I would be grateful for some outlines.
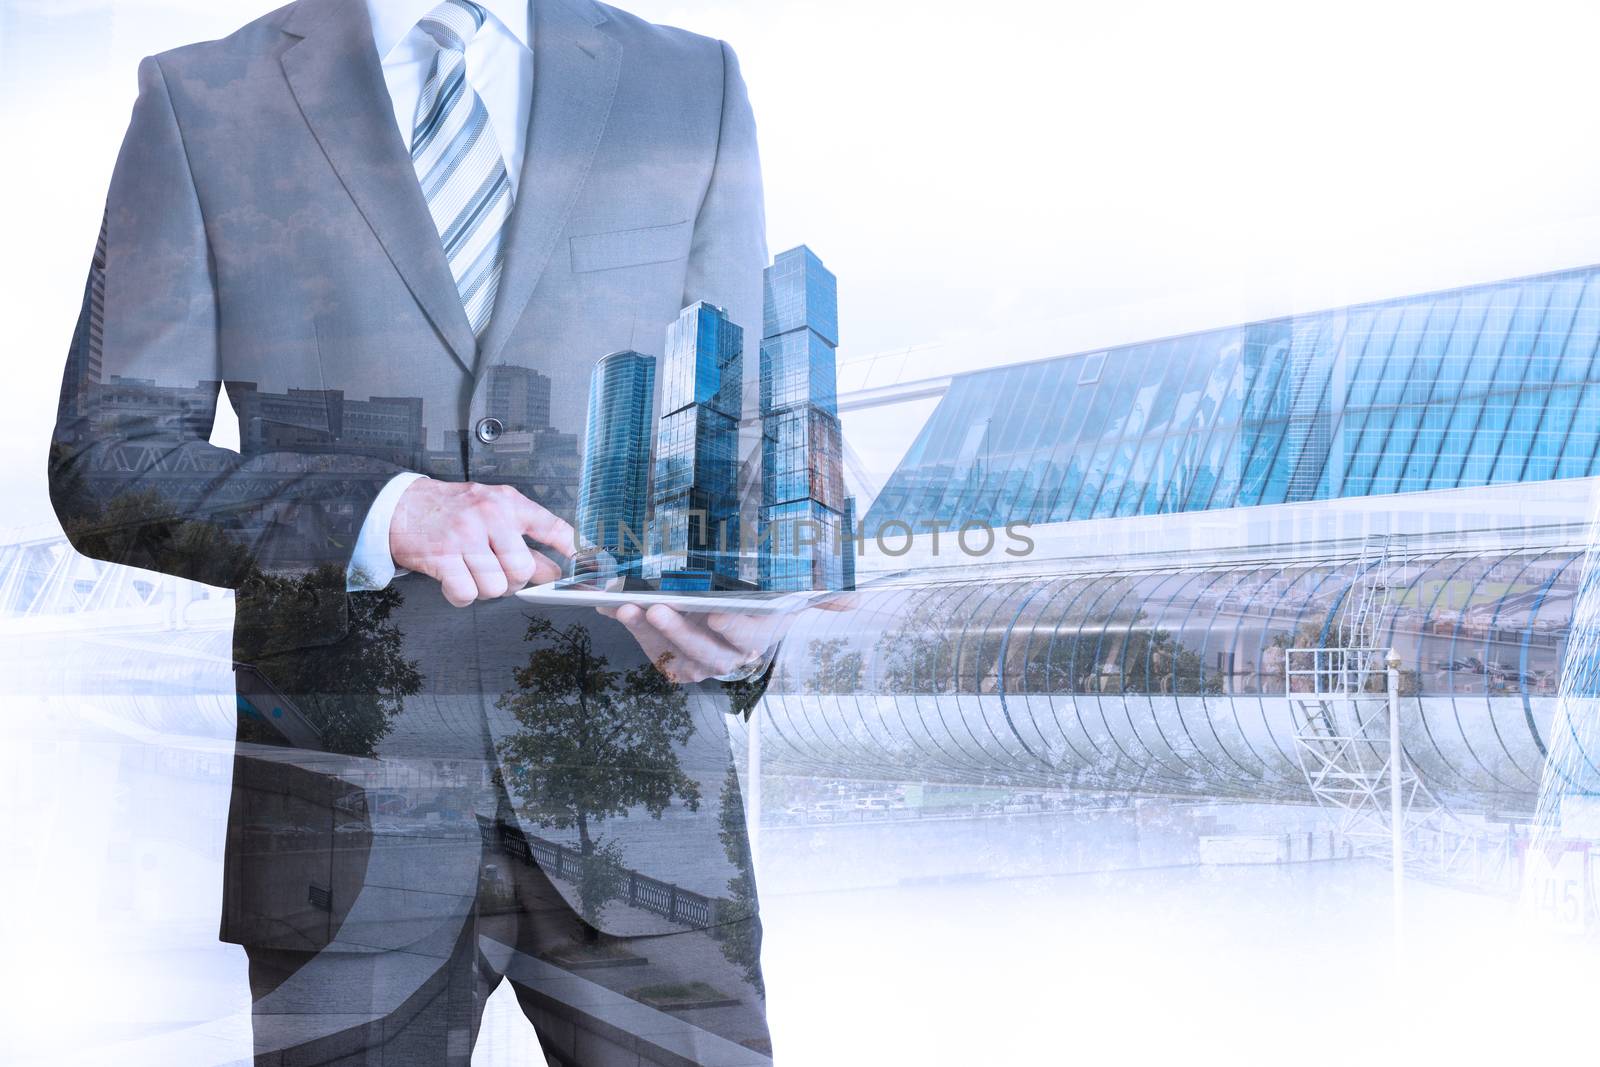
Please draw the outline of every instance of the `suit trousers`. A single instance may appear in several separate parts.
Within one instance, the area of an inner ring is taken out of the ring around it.
[[[612,1064],[738,1067],[769,1067],[772,1063],[760,971],[728,962],[720,948],[729,939],[760,948],[760,919],[756,916],[716,928],[638,937],[617,937],[599,932],[575,911],[521,844],[520,832],[502,820],[477,817],[483,843],[477,897],[456,928],[399,951],[302,951],[248,947],[256,1067],[466,1067],[471,1063],[485,1004],[501,981],[509,981],[551,1067],[608,1067]]]

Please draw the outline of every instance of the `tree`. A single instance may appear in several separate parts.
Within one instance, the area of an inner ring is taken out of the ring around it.
[[[496,705],[514,716],[521,728],[499,744],[508,790],[523,813],[544,827],[577,831],[582,862],[579,883],[580,908],[590,928],[596,928],[605,905],[619,894],[623,878],[618,853],[595,833],[600,824],[640,806],[658,820],[675,797],[697,811],[701,797],[698,784],[681,769],[676,749],[689,741],[694,729],[686,695],[652,664],[617,671],[594,648],[590,629],[578,622],[560,629],[547,618],[532,616],[524,640],[535,644],[527,665],[515,671],[515,687],[502,694]]]
[[[728,882],[729,899],[719,913],[724,922],[716,928],[716,936],[724,957],[739,967],[760,996],[765,994],[760,967],[761,930],[758,922],[752,921],[758,912],[755,876],[736,769],[730,765],[726,773],[720,796],[719,817],[719,835],[727,860],[737,872]]]
[[[76,470],[69,467],[56,488],[56,501],[72,543],[85,554],[121,565],[160,570],[210,584],[236,587],[235,658],[259,671],[320,732],[324,751],[370,758],[402,709],[405,697],[421,691],[423,679],[417,661],[404,657],[405,634],[392,623],[405,598],[397,588],[349,597],[343,568],[332,563],[303,573],[267,573],[255,563],[246,544],[216,524],[186,519],[178,506],[153,488],[120,493],[99,509]],[[241,727],[242,740],[282,743],[276,732],[259,720],[245,720]]]
[[[1121,686],[1123,693],[1160,694],[1216,694],[1222,692],[1222,680],[1216,676],[1207,676],[1200,654],[1178,642],[1171,632],[1163,629],[1137,629],[1128,635],[1121,656],[1123,666]],[[1141,612],[1136,621],[1144,617]]]
[[[51,493],[68,539],[84,555],[116,564],[180,575],[205,584],[223,587],[234,586],[255,571],[248,548],[216,525],[185,518],[178,506],[153,488],[121,493],[100,505],[78,470],[67,465]]]
[[[876,645],[882,691],[892,694],[929,693],[938,691],[940,680],[951,676],[951,652],[947,634],[952,621],[949,611],[942,608],[942,598],[932,597],[916,602],[895,627],[882,633]]]
[[[417,661],[405,658],[405,635],[391,621],[405,599],[397,587],[349,597],[343,568],[330,564],[299,576],[270,575],[255,571],[238,590],[234,655],[254,667],[292,700],[309,722],[321,733],[324,751],[364,757],[375,757],[378,743],[388,734],[404,706],[404,698],[422,691],[423,677]]]
[[[837,638],[828,640],[814,639],[807,646],[810,662],[815,664],[815,670],[806,683],[806,690],[816,694],[847,694],[857,692],[861,687],[864,668],[864,660],[861,652],[850,649],[848,642],[843,639]]]

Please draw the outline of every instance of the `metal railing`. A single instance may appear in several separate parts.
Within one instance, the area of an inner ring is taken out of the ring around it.
[[[629,906],[659,915],[671,922],[694,928],[716,925],[722,901],[649,876],[631,869],[625,869],[627,887],[624,899]],[[501,845],[514,855],[536,865],[550,877],[571,883],[581,879],[583,859],[582,851],[539,837],[526,835],[512,828],[501,825],[498,832]],[[486,827],[484,832],[487,837],[496,831]]]
[[[1292,695],[1329,696],[1378,695],[1382,690],[1368,688],[1369,680],[1379,676],[1386,649],[1371,647],[1325,647],[1321,648],[1284,648],[1286,692]]]

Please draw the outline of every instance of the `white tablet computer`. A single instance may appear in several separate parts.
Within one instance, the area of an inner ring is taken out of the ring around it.
[[[721,613],[751,615],[777,615],[800,610],[813,603],[840,594],[827,592],[717,591],[612,591],[585,585],[574,585],[565,579],[557,582],[526,588],[515,595],[530,603],[553,606],[620,607],[631,604],[645,609],[660,603],[683,613]]]

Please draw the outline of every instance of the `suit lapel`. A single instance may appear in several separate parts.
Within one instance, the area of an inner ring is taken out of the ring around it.
[[[283,53],[282,66],[298,105],[327,158],[411,292],[464,370],[472,371],[477,345],[411,160],[393,118],[393,109],[374,45],[366,5],[359,0],[303,0],[291,13],[284,30],[302,39]]]
[[[593,5],[562,0],[543,0],[534,4],[534,86],[527,145],[515,204],[506,235],[506,259],[495,310],[480,346],[475,371],[479,376],[500,357],[548,264],[594,158],[612,106],[621,64],[622,45],[603,29],[604,15]]]

